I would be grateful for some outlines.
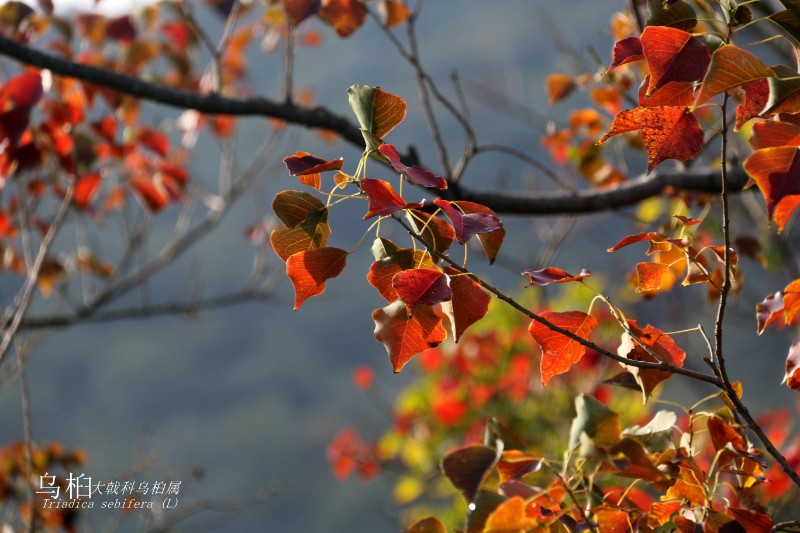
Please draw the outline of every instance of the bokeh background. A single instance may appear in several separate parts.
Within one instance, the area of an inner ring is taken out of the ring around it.
[[[271,299],[187,317],[167,317],[78,326],[44,333],[28,364],[34,438],[84,449],[90,459],[82,472],[98,480],[111,478],[153,452],[158,456],[138,479],[181,479],[183,502],[191,496],[217,503],[240,501],[273,483],[281,489],[265,503],[236,512],[196,516],[184,530],[255,531],[398,531],[389,484],[382,479],[365,486],[357,481],[341,484],[332,477],[324,454],[327,443],[341,427],[356,426],[368,437],[376,437],[390,422],[351,381],[352,369],[367,364],[376,370],[378,393],[389,403],[393,393],[413,378],[413,369],[393,376],[384,349],[373,338],[370,311],[384,304],[363,277],[372,259],[367,245],[349,261],[343,276],[331,281],[324,296],[310,300],[299,313],[291,311],[293,296],[289,281],[282,281]],[[454,94],[450,76],[456,71],[468,98],[471,115],[480,140],[506,144],[547,160],[538,143],[550,119],[564,125],[569,108],[586,101],[583,94],[550,109],[542,82],[551,71],[574,73],[596,70],[591,51],[607,62],[613,42],[606,28],[613,10],[623,8],[622,0],[597,0],[582,2],[512,0],[425,1],[417,32],[424,66],[448,95]],[[415,145],[423,162],[435,170],[437,161],[420,107],[414,75],[372,21],[347,40],[315,21],[307,22],[325,36],[321,48],[297,48],[296,87],[314,89],[316,102],[348,114],[346,88],[357,83],[379,86],[406,99],[410,108],[406,121],[391,134],[391,142],[400,147]],[[190,273],[202,281],[207,297],[237,289],[248,274],[253,250],[242,234],[245,227],[262,217],[276,191],[296,187],[279,162],[286,155],[302,149],[324,158],[345,157],[346,169],[354,170],[359,154],[350,144],[322,142],[312,131],[291,129],[264,184],[243,201],[216,231],[148,286],[150,295],[171,294]],[[778,272],[767,284],[754,286],[732,304],[733,342],[748,356],[735,361],[734,373],[747,372],[746,390],[761,408],[795,401],[778,388],[789,334],[774,334],[775,345],[755,343],[753,307],[766,293],[784,286],[786,277]],[[570,271],[586,267],[614,282],[621,280],[642,250],[607,255],[604,250],[633,228],[625,215],[601,214],[576,218],[553,261]],[[487,271],[491,279],[510,291],[521,290],[520,267],[542,268],[534,263],[543,245],[542,228],[556,228],[556,219],[503,217],[510,231],[498,265]],[[486,156],[475,161],[465,179],[474,186],[547,187],[529,169],[510,159]],[[282,84],[280,55],[266,55],[251,45],[249,83],[253,94],[277,95]],[[7,442],[23,435],[19,385],[0,390],[0,441]],[[331,244],[350,249],[361,237],[362,204],[338,212]],[[265,120],[242,118],[237,129],[236,148],[242,167],[269,130]],[[201,138],[189,165],[195,179],[215,180],[220,150],[210,138]],[[680,306],[703,302],[697,291],[668,307],[640,306],[641,319],[680,314]],[[222,22],[197,1],[197,12],[212,35],[221,33]],[[447,144],[457,153],[463,136],[454,124],[444,121]],[[177,115],[176,110],[150,105],[149,112],[167,127]],[[105,531],[111,515],[99,509],[89,514],[97,531]],[[129,2],[101,1],[100,6],[118,13],[130,8]],[[2,294],[7,299],[15,280],[4,280]],[[159,214],[169,225],[178,208]],[[122,529],[137,531],[135,513]],[[389,177],[388,170],[375,166],[376,177]],[[708,306],[706,315],[693,320],[710,320],[714,309]],[[471,258],[476,265],[483,259],[475,252]]]

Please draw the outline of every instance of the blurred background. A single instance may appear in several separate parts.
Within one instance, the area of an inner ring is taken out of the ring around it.
[[[44,332],[27,366],[34,438],[84,449],[89,459],[82,472],[96,480],[106,480],[156,454],[140,480],[182,479],[181,495],[218,503],[244,501],[266,486],[277,490],[265,503],[230,513],[198,515],[187,522],[186,531],[398,531],[389,484],[380,478],[368,485],[335,481],[324,454],[329,440],[343,427],[356,426],[368,437],[375,437],[391,423],[352,382],[352,368],[363,364],[375,368],[378,392],[386,402],[413,377],[413,368],[394,376],[383,348],[373,337],[372,310],[385,304],[364,278],[372,259],[368,243],[349,259],[344,274],[328,283],[326,293],[306,303],[301,312],[292,312],[293,292],[277,257],[271,256],[280,281],[271,299],[185,317],[174,316],[86,325]],[[547,161],[538,143],[551,119],[563,127],[568,110],[589,101],[581,94],[550,108],[542,81],[553,70],[575,74],[598,69],[593,53],[607,63],[613,41],[607,29],[613,11],[624,7],[620,0],[565,3],[557,0],[453,1],[425,1],[417,32],[424,66],[448,95],[454,95],[451,74],[458,73],[480,141],[506,144]],[[325,41],[317,48],[297,47],[296,82],[297,90],[314,89],[314,102],[348,115],[346,88],[353,84],[376,85],[408,101],[408,117],[390,136],[397,147],[415,146],[423,163],[435,171],[437,160],[420,106],[414,75],[373,21],[346,40],[314,19],[305,24],[320,31]],[[244,236],[244,228],[262,219],[276,191],[297,186],[280,161],[299,149],[327,159],[345,157],[345,170],[354,171],[360,153],[347,143],[323,141],[316,133],[291,127],[273,158],[266,182],[245,199],[213,233],[148,286],[150,295],[171,294],[191,275],[202,282],[204,295],[211,296],[238,289],[249,273],[253,249]],[[747,357],[734,361],[734,375],[746,374],[745,395],[761,408],[795,401],[779,387],[788,334],[773,334],[774,346],[755,342],[754,304],[787,283],[786,275],[780,274],[750,288],[733,303],[731,323],[737,332],[730,340]],[[587,267],[599,277],[616,283],[642,255],[641,249],[608,254],[604,250],[635,229],[625,214],[576,216],[551,263],[572,272]],[[498,265],[484,271],[492,281],[512,292],[523,289],[520,270],[552,265],[531,263],[542,254],[544,228],[557,228],[557,219],[505,217],[508,234]],[[464,179],[473,186],[546,187],[529,169],[510,159],[489,155],[476,159]],[[247,50],[252,94],[276,96],[282,87],[280,54],[265,54],[253,45]],[[19,385],[15,383],[0,391],[0,438],[6,443],[23,435]],[[361,236],[361,203],[336,212],[330,244],[350,250]],[[188,163],[194,178],[215,183],[220,151],[214,140],[202,135]],[[241,167],[270,130],[264,119],[240,119],[235,140]],[[665,315],[680,318],[680,310],[703,301],[705,295],[691,289],[668,304],[643,304],[636,307],[641,324]],[[223,22],[198,3],[197,14],[212,36],[221,34]],[[170,108],[148,106],[148,112],[168,126],[179,114]],[[447,144],[456,151],[463,139],[460,129],[444,120]],[[97,509],[89,515],[97,531],[105,531],[110,517]],[[99,4],[118,13],[130,8],[129,3],[104,1]],[[172,223],[180,208],[172,207],[157,216]],[[765,277],[759,266],[744,264],[755,277]],[[375,177],[390,177],[389,171],[374,164]],[[470,256],[475,267],[485,261],[477,252]],[[682,385],[672,384],[671,395],[684,394]],[[135,515],[123,529],[137,530]],[[711,320],[714,310],[710,305],[702,320]],[[44,312],[47,303],[41,300],[34,309]],[[12,295],[8,279],[1,292]]]

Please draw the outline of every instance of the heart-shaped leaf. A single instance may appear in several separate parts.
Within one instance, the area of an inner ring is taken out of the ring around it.
[[[534,320],[529,324],[529,333],[542,348],[542,356],[540,365],[542,382],[545,386],[552,377],[566,372],[583,357],[586,351],[586,347],[577,341],[552,330],[546,325]],[[597,321],[592,315],[579,311],[572,311],[568,312],[543,312],[540,316],[553,324],[571,332],[581,338],[587,340],[593,331],[598,325]]]
[[[294,310],[299,309],[307,298],[320,294],[325,290],[325,281],[339,275],[344,269],[348,252],[338,248],[326,247],[322,248],[316,248],[291,255],[286,262],[286,272],[291,281],[295,291],[295,299]]]
[[[387,351],[394,372],[399,373],[408,361],[416,355],[428,349],[436,347],[446,339],[447,333],[442,324],[441,316],[430,306],[419,306],[413,315],[408,314],[405,303],[400,299],[384,307],[376,310],[371,314],[375,324],[374,335],[378,341],[382,343]]]
[[[321,210],[325,208],[325,204],[309,193],[298,191],[283,191],[277,194],[272,204],[273,211],[276,215],[288,228],[292,228],[304,221],[310,212]]]
[[[362,219],[366,220],[375,216],[388,216],[399,210],[412,207],[419,207],[419,204],[408,204],[394,191],[390,183],[383,180],[365,178],[360,181],[361,188],[368,197],[368,210]]]
[[[451,304],[455,343],[459,340],[467,328],[481,319],[487,314],[491,298],[478,283],[468,276],[462,274],[452,267],[445,267],[445,271],[450,277],[450,284],[453,294]]]
[[[439,267],[434,263],[429,254],[421,250],[401,249],[383,259],[374,261],[367,275],[368,282],[377,289],[381,296],[391,303],[399,299],[398,293],[392,286],[392,280],[397,273],[409,269],[430,269],[439,272]]]
[[[682,368],[685,357],[685,353],[669,336],[659,329],[649,325],[643,329],[638,327],[637,321],[632,320],[627,323],[630,331],[622,334],[622,341],[617,351],[620,356],[636,361],[657,362],[659,361],[649,353],[653,351],[663,362]],[[621,364],[625,369],[633,375],[642,390],[644,404],[646,402],[655,387],[661,382],[672,376],[671,372],[651,369],[643,369],[630,365]]]
[[[406,103],[401,97],[384,91],[377,87],[372,87],[364,85],[355,85],[348,88],[349,103],[363,129],[378,138],[382,138],[387,134],[404,119],[406,111]]]
[[[503,243],[506,232],[501,223],[500,228],[491,231],[487,233],[482,233],[478,234],[478,238],[486,254],[489,264],[493,264],[498,256],[501,247]],[[474,202],[462,201],[453,202],[461,211],[467,215],[475,215],[479,214],[484,215],[496,216],[495,212],[487,207]]]
[[[287,229],[274,230],[270,236],[270,242],[274,251],[282,260],[286,261],[294,254],[312,249],[325,247],[331,231],[327,220],[328,212],[325,207],[319,210],[310,212],[303,222]]]
[[[441,462],[441,469],[444,475],[463,496],[469,504],[475,502],[476,497],[483,484],[491,473],[499,458],[498,450],[492,447],[481,445],[470,445],[450,452],[444,456]]]
[[[660,26],[648,26],[644,30],[640,38],[644,55],[650,69],[650,81],[646,94],[649,95],[670,81],[691,82],[701,79],[705,74],[710,61],[710,53],[704,44],[687,32],[676,28]]]

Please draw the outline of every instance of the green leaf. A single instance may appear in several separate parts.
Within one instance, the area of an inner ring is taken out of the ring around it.
[[[331,231],[327,220],[328,210],[324,207],[319,210],[310,212],[302,223],[288,229],[274,230],[270,236],[270,242],[275,252],[282,260],[287,261],[293,254],[317,248],[325,247]]]
[[[372,87],[365,85],[353,85],[348,89],[349,103],[359,122],[361,129],[375,137],[382,138],[404,119],[406,111],[406,104],[404,100],[396,95],[383,91],[378,87]],[[373,149],[378,148],[369,146],[375,142],[365,134],[365,138],[368,148]]]
[[[697,25],[697,16],[694,9],[681,0],[679,0],[669,7],[665,7],[664,0],[648,0],[648,5],[650,16],[646,23],[647,26],[668,26],[673,27],[687,31],[691,31]]]
[[[275,214],[288,228],[292,228],[303,222],[312,211],[324,209],[325,205],[316,197],[306,192],[289,190],[278,193],[273,201],[272,207]]]
[[[569,446],[571,449],[584,442],[583,437],[588,437],[597,447],[609,447],[619,442],[621,435],[619,416],[605,405],[593,397],[586,394],[582,394],[575,399],[576,416],[573,420],[570,432]]]
[[[371,251],[376,261],[380,261],[396,254],[400,250],[391,240],[381,237],[377,237],[371,247]]]

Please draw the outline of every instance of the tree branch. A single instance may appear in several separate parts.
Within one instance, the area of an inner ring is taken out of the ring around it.
[[[49,70],[56,74],[103,86],[134,97],[182,109],[192,109],[205,113],[238,116],[263,116],[275,118],[297,125],[334,131],[351,144],[361,149],[364,143],[360,130],[352,121],[323,107],[305,108],[290,102],[279,103],[262,97],[242,98],[228,98],[214,94],[204,95],[155,84],[127,75],[78,63],[41,52],[0,35],[0,54],[13,58],[25,64]],[[627,207],[647,198],[662,194],[667,187],[683,190],[720,192],[719,171],[709,168],[694,168],[682,171],[659,171],[607,189],[586,189],[577,193],[559,192],[489,191],[454,185],[444,195],[449,199],[474,201],[483,204],[499,213],[535,215],[574,213],[590,213]],[[732,190],[740,190],[746,182],[746,174],[739,169],[729,175],[729,185]]]

